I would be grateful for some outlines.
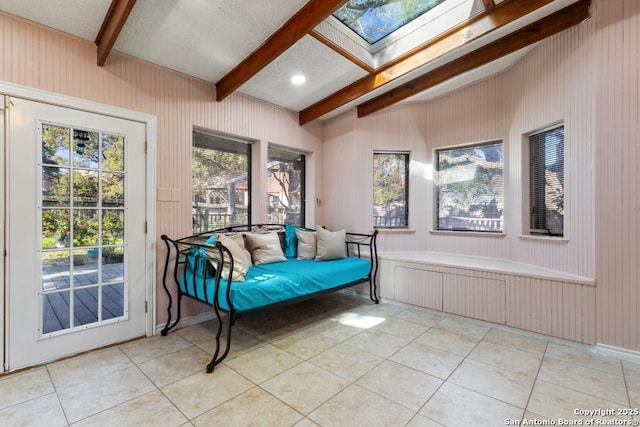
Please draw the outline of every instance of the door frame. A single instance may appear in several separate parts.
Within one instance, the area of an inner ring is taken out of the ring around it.
[[[156,314],[156,288],[155,284],[156,258],[155,246],[156,238],[156,167],[157,145],[157,116],[64,95],[0,81],[0,99],[6,99],[3,95],[26,99],[32,101],[99,114],[142,123],[145,127],[146,143],[146,189],[145,211],[147,223],[147,231],[145,239],[145,299],[147,303],[147,309],[145,321],[145,332],[147,337],[155,334]],[[0,226],[2,230],[0,241],[3,259],[0,265],[0,293],[2,300],[0,307],[0,333],[2,334],[0,346],[2,361],[0,372],[6,371],[9,341],[8,332],[8,317],[9,313],[8,300],[9,285],[6,279],[6,272],[5,267],[6,257],[4,253],[8,243],[4,237],[7,231],[5,222],[6,196],[4,183],[5,178],[4,171],[0,179],[0,191],[2,198],[0,202]],[[6,122],[9,115],[5,109],[3,128],[0,131],[4,130],[1,141],[0,163],[5,171],[5,154],[8,147],[6,143],[7,128]]]

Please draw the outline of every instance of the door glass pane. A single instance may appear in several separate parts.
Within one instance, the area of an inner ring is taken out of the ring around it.
[[[42,315],[41,333],[49,334],[124,316],[127,311],[124,306],[126,290],[124,261],[125,251],[125,205],[124,136],[43,123],[42,127],[41,210],[42,237],[41,241],[42,279],[41,293]]]
[[[73,171],[73,199],[74,205],[78,207],[83,206],[92,207],[97,205],[99,194],[99,186],[98,171],[78,170]]]
[[[70,250],[57,250],[43,253],[42,261],[43,265],[43,290],[48,291],[64,289],[68,289],[70,286]]]
[[[103,319],[109,319],[123,316],[124,314],[123,307],[124,309],[124,286],[123,282],[118,284],[102,286],[102,307]]]
[[[70,213],[69,209],[42,209],[42,245],[43,249],[65,248],[70,246]]]
[[[124,207],[124,173],[118,173],[102,172],[102,207]]]
[[[73,166],[77,167],[98,168],[99,157],[98,154],[98,133],[80,130],[74,130],[73,145],[74,152],[73,153]]]
[[[98,322],[98,287],[91,287],[86,289],[81,289],[75,290],[73,294],[74,298],[73,304],[74,310],[74,326],[85,325]]]
[[[57,292],[47,293],[42,296],[43,316],[43,325],[42,332],[46,334],[69,328],[71,327],[70,318],[70,291],[65,291],[63,292]]]
[[[103,134],[102,153],[102,167],[104,170],[117,171],[124,171],[124,137],[116,135]]]
[[[42,127],[42,160],[43,164],[62,165],[70,165],[70,129],[65,127],[56,126],[44,123]]]
[[[70,168],[54,167],[43,166],[42,183],[42,200],[43,206],[68,206],[70,202]]]

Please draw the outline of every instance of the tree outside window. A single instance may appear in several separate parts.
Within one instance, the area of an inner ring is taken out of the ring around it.
[[[225,227],[231,225],[246,224],[250,223],[250,153],[251,145],[247,142],[194,130],[193,137],[192,160],[192,225],[194,233]]]
[[[267,202],[268,222],[278,224],[291,224],[305,226],[305,167],[306,155],[271,146],[268,150],[267,177]]]
[[[436,226],[437,230],[488,232],[503,232],[502,220],[503,214],[503,164],[504,160],[503,145],[501,141],[492,142],[448,149],[436,150],[436,166],[438,175],[437,196],[437,222]]]
[[[409,174],[409,153],[387,152],[375,152],[373,156],[373,222],[374,228],[407,228],[409,218],[408,214]]]

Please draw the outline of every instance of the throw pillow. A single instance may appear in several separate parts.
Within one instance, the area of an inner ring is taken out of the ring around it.
[[[345,242],[346,238],[346,233],[345,229],[333,232],[332,232],[317,225],[317,244],[315,261],[320,261],[346,258],[346,246]]]
[[[214,267],[209,260],[207,250],[201,246],[193,245],[188,250],[186,256],[186,261],[188,270],[192,271],[196,276],[210,278],[215,277],[216,271]]]
[[[296,231],[297,231],[295,226],[291,224],[285,224],[285,242],[286,244],[284,252],[284,256],[288,258],[296,258],[297,254],[297,247],[298,243],[297,240]]]
[[[225,235],[220,235],[219,240],[230,252],[233,258],[234,263],[232,281],[244,281],[246,273],[252,265],[251,258],[246,252],[246,250],[240,247],[235,240]],[[223,278],[227,278],[229,273],[228,266],[225,266],[222,272]]]
[[[245,241],[248,249],[251,253],[252,258],[255,265],[265,264],[283,261],[287,260],[283,253],[279,237],[277,233],[271,233],[259,234],[247,233],[245,236]]]
[[[314,260],[316,256],[316,232],[304,231],[299,229],[295,229],[295,234],[297,238],[297,259],[303,260],[308,259]]]

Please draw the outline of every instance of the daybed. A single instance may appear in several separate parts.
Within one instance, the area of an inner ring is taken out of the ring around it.
[[[306,299],[362,283],[368,283],[371,301],[378,303],[376,284],[377,267],[376,230],[371,234],[349,233],[343,230],[332,232],[320,227],[315,230],[290,225],[272,224],[232,226],[198,234],[175,240],[164,235],[160,236],[167,246],[163,277],[163,286],[169,298],[167,310],[168,319],[160,334],[165,335],[179,323],[181,314],[180,305],[182,297],[186,296],[211,305],[217,319],[216,342],[212,360],[205,369],[210,373],[229,353],[231,338],[231,327],[239,316]],[[177,288],[177,319],[172,324],[172,294],[169,287]],[[223,333],[223,312],[228,314],[224,331],[225,348],[221,350],[221,337]]]

